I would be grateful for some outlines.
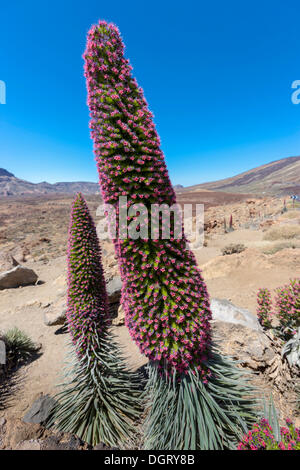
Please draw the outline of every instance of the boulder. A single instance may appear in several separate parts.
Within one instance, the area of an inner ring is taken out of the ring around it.
[[[124,325],[125,321],[125,312],[122,305],[120,305],[118,309],[117,316],[117,317],[113,319],[112,324],[115,326],[119,326]]]
[[[37,282],[38,278],[37,274],[33,270],[23,266],[18,265],[13,268],[7,271],[2,272],[0,275],[0,290],[19,287],[34,284]]]
[[[231,323],[218,321],[213,324],[213,338],[222,354],[229,356],[241,362],[243,366],[256,370],[264,370],[272,361],[274,359],[275,353],[270,340],[264,333],[262,330],[250,328],[238,323]]]
[[[6,419],[3,417],[1,418],[0,419],[0,427],[3,427],[6,423]]]
[[[24,441],[34,440],[38,440],[42,437],[46,430],[39,424],[25,423],[20,419],[12,416],[10,416],[5,427],[5,438],[6,444],[14,450],[18,445]]]
[[[52,409],[55,404],[55,400],[48,395],[43,395],[37,399],[33,404],[30,409],[25,415],[23,419],[23,422],[27,423],[40,424],[45,422],[48,418]]]
[[[0,365],[5,365],[6,363],[6,347],[4,341],[0,340]]]
[[[15,450],[30,451],[41,450],[41,441],[39,440],[35,440],[31,439],[33,440],[27,440],[19,442],[16,447]]]
[[[41,450],[82,450],[84,443],[80,439],[73,435],[59,433],[57,434],[53,434],[47,437],[41,441]]]
[[[115,276],[112,280],[108,282],[106,287],[110,304],[111,303],[116,303],[120,300],[121,294],[122,282],[120,276]]]
[[[212,299],[211,302],[212,320],[241,325],[253,330],[262,331],[262,329],[257,319],[250,311],[236,306],[229,301],[225,299]]]
[[[66,313],[67,309],[66,308],[60,311],[50,311],[45,313],[44,316],[44,322],[46,326],[53,326],[60,325],[64,325],[64,324],[66,320]]]

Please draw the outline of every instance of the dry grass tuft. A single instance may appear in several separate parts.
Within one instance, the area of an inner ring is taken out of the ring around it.
[[[272,255],[282,250],[290,248],[291,249],[293,249],[300,248],[300,241],[285,241],[287,242],[275,243],[271,245],[272,246],[267,247],[262,250],[264,254],[271,255]]]
[[[287,212],[285,212],[282,216],[283,218],[290,219],[295,219],[299,218],[300,220],[300,211],[295,210],[291,210]]]
[[[240,253],[246,249],[245,245],[243,244],[232,244],[225,246],[222,250],[222,255],[229,255],[237,253]]]
[[[296,225],[283,225],[285,226],[281,226],[275,227],[267,231],[264,236],[264,240],[270,241],[283,240],[287,240],[296,238],[300,237],[300,227]]]

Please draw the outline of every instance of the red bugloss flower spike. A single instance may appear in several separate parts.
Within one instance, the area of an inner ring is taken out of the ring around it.
[[[149,110],[143,92],[132,75],[132,68],[124,55],[124,47],[118,28],[114,25],[101,21],[90,29],[85,54],[85,71],[91,120],[90,125],[103,199],[114,206],[118,215],[119,196],[127,196],[128,207],[136,203],[143,203],[150,214],[151,204],[167,204],[171,206],[177,201],[169,178],[163,154],[153,120],[153,115]],[[178,372],[186,372],[191,368],[200,370],[205,382],[207,372],[203,366],[210,349],[210,323],[211,315],[207,290],[193,254],[186,247],[186,240],[184,236],[180,239],[172,238],[172,226],[170,239],[150,239],[151,223],[149,229],[149,238],[135,240],[116,238],[114,242],[123,281],[122,301],[126,312],[126,323],[133,338],[143,354],[169,371],[175,367]]]
[[[82,357],[88,348],[98,348],[97,343],[94,344],[95,331],[100,338],[103,330],[107,328],[108,320],[108,302],[102,265],[101,260],[101,251],[98,240],[95,226],[86,203],[80,192],[73,202],[69,229],[68,252],[67,258],[68,264],[68,285],[67,318],[69,331],[76,349],[77,354]]]

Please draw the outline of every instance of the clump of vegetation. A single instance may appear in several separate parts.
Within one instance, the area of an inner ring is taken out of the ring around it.
[[[151,214],[152,205],[166,204],[169,208],[176,203],[176,197],[168,173],[158,134],[142,90],[132,76],[130,63],[124,56],[124,46],[118,28],[114,25],[101,21],[89,30],[87,48],[85,54],[85,74],[87,82],[92,134],[103,199],[114,207],[117,215],[117,234],[114,242],[123,282],[122,299],[127,327],[142,353],[149,358],[148,372],[149,376],[145,394],[148,402],[148,415],[145,434],[145,447],[149,449],[179,450],[235,448],[246,425],[253,422],[255,401],[249,398],[250,390],[242,372],[228,359],[223,357],[213,349],[211,342],[211,313],[207,288],[192,252],[188,250],[186,237],[176,237],[176,223],[171,220],[170,237],[163,237],[161,223],[159,229],[149,223],[139,209],[129,211],[127,225],[133,225],[141,229],[135,241],[128,236],[127,228],[118,223],[120,197],[126,196],[125,209],[139,203]]]
[[[280,326],[276,330],[278,335],[284,339],[289,339],[291,335],[295,334],[300,325],[300,278],[295,279],[290,281],[290,283],[280,288],[276,289],[275,302],[274,309],[272,304],[271,294],[269,290],[264,288],[259,290],[257,298],[258,304],[258,314],[264,319],[271,319],[272,309],[274,310],[273,316],[277,318]]]
[[[247,247],[243,244],[229,244],[222,249],[222,255],[229,255],[243,252],[246,248]]]
[[[251,430],[242,439],[237,448],[239,450],[300,450],[300,429],[296,428],[290,419],[286,419],[286,426],[280,428],[279,438],[276,439],[275,432],[266,418],[262,418],[259,423],[256,423]]]
[[[16,327],[14,327],[6,331],[5,333],[0,335],[0,340],[4,342],[5,348],[5,364],[2,371],[2,367],[0,363],[0,409],[6,408],[10,402],[14,393],[17,382],[14,372],[22,365],[35,358],[41,346],[36,345],[26,333]]]
[[[289,219],[295,219],[300,218],[300,211],[298,210],[290,210],[284,214],[283,217]]]
[[[269,247],[267,247],[262,250],[264,254],[271,255],[272,255],[282,250],[291,248],[292,249],[300,248],[300,242],[295,240],[296,241],[289,241],[278,243],[276,243]]]
[[[258,302],[257,313],[258,319],[261,325],[265,328],[271,328],[271,313],[272,307],[271,292],[266,288],[262,288],[258,290],[257,299],[257,304]]]
[[[8,368],[17,366],[27,361],[35,355],[39,349],[39,346],[36,345],[26,333],[16,327],[6,330],[6,333],[2,337],[6,347],[6,359]]]
[[[269,241],[274,241],[282,239],[292,239],[300,237],[300,228],[296,225],[281,225],[283,226],[274,227],[266,232],[264,236],[264,240]]]
[[[69,231],[68,258],[68,288],[67,321],[74,349],[66,378],[62,385],[63,389],[56,397],[57,403],[54,408],[48,426],[54,426],[61,431],[75,434],[89,444],[95,445],[101,442],[109,446],[121,446],[133,437],[134,430],[133,421],[139,418],[141,411],[141,379],[139,375],[126,370],[121,353],[110,330],[111,322],[108,306],[108,301],[104,276],[101,260],[101,252],[94,223],[82,195],[78,194],[73,204]]]
[[[281,331],[283,335],[288,335],[291,333],[295,333],[297,328],[300,326],[300,278],[298,279],[291,280],[289,284],[281,288],[277,289],[277,293],[275,301],[276,305],[277,316],[279,320]]]
[[[273,317],[278,320],[279,326],[273,328],[276,335],[282,342],[287,342],[283,344],[282,353],[282,357],[286,358],[290,366],[300,366],[300,279],[294,279],[287,285],[276,290],[275,303],[274,308],[272,302],[270,290],[264,288],[259,290],[257,298],[258,305],[257,312],[260,323],[266,328],[272,328],[271,317],[273,308]]]

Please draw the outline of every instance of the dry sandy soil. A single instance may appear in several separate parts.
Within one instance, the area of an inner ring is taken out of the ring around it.
[[[42,282],[38,285],[0,291],[0,330],[4,331],[13,326],[17,326],[29,334],[31,338],[42,346],[40,357],[30,364],[20,369],[18,373],[19,385],[10,405],[6,410],[0,412],[0,420],[3,416],[10,422],[17,422],[40,394],[53,393],[62,371],[68,339],[67,334],[61,334],[58,326],[47,327],[43,321],[45,312],[53,306],[63,307],[66,295],[66,261],[65,256],[69,211],[71,199],[67,197],[41,197],[38,199],[0,201],[0,212],[1,228],[0,249],[9,249],[25,265],[34,269]],[[289,211],[290,216],[280,213],[283,206],[283,200],[269,199],[253,199],[251,203],[245,198],[240,201],[230,201],[225,205],[210,206],[206,214],[206,246],[194,252],[201,268],[211,296],[230,300],[237,305],[248,309],[255,315],[257,289],[263,286],[273,289],[288,282],[290,278],[300,277],[300,240],[296,237],[290,239],[266,240],[266,234],[272,230],[273,226],[282,227],[287,225],[300,226],[300,210]],[[134,369],[146,362],[132,341],[125,327],[121,326],[114,328],[130,365]],[[119,272],[111,244],[104,241],[103,248],[103,259],[107,278],[110,279]],[[221,249],[232,243],[243,243],[246,248],[242,253],[222,256]],[[224,233],[223,217],[229,218],[230,214],[234,214],[234,232]],[[88,201],[93,216],[99,201],[99,196],[89,196]],[[12,448],[17,442],[12,427],[7,438]]]

